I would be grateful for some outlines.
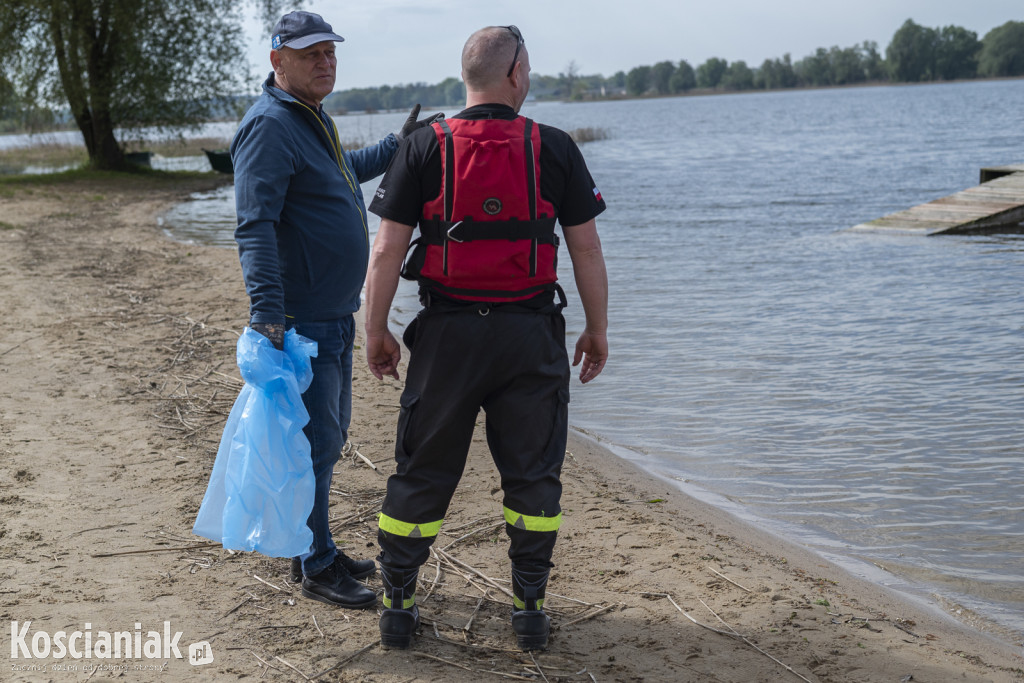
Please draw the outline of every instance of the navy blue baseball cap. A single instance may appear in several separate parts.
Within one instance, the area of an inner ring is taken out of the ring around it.
[[[294,11],[283,16],[277,23],[272,32],[272,50],[287,47],[295,49],[302,49],[323,41],[343,42],[344,38],[334,33],[332,28],[319,14],[303,11]]]

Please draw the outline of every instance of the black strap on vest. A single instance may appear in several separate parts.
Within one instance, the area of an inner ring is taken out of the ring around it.
[[[530,216],[531,220],[537,220],[536,166],[535,168],[536,160],[534,154],[532,139],[532,131],[533,121],[526,117],[524,133],[527,182],[528,197]]]
[[[438,122],[445,136],[445,143],[444,196],[444,219],[450,220],[453,213],[454,191],[454,181],[455,175],[454,171],[455,159],[455,155],[453,134],[446,120],[442,119]]]
[[[552,291],[557,285],[548,284],[532,286],[517,290],[505,290],[471,289],[449,287],[435,281],[428,281],[428,286],[433,289],[443,294],[448,294],[454,297],[525,297],[537,294],[546,291]]]
[[[481,240],[536,240],[541,243],[558,244],[558,238],[554,230],[556,220],[551,218],[523,221],[513,219],[500,221],[476,221],[468,218],[461,221],[446,221],[436,217],[432,220],[421,220],[419,225],[423,241],[428,244],[442,244],[447,241],[466,242]]]

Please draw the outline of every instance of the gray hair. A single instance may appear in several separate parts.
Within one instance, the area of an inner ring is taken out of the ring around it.
[[[495,85],[505,78],[516,50],[518,39],[510,30],[504,27],[490,26],[476,31],[467,41],[462,52],[462,66],[463,78],[467,86],[474,90],[483,90]]]

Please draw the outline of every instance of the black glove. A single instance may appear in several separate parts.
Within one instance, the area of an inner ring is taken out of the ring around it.
[[[411,111],[409,116],[399,132],[396,134],[396,138],[400,141],[418,129],[427,126],[436,121],[444,118],[444,112],[439,112],[428,117],[420,121],[416,121],[421,109],[421,104],[416,104]]]
[[[285,329],[283,324],[267,323],[250,323],[250,328],[268,338],[277,350],[283,350],[283,345]]]

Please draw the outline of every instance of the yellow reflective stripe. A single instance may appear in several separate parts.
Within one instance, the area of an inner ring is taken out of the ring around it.
[[[557,531],[560,526],[562,518],[562,512],[553,517],[535,516],[523,515],[504,506],[504,517],[506,522],[514,527],[530,531],[545,532]]]
[[[515,608],[519,610],[526,610],[526,603],[517,596],[513,596],[513,603]],[[541,598],[536,601],[536,609],[541,610],[544,603],[544,598]]]
[[[413,538],[428,537],[437,537],[444,519],[435,522],[425,523],[414,523],[404,522],[390,517],[380,512],[378,522],[380,530],[400,536]]]
[[[404,599],[402,604],[401,609],[411,609],[415,604],[415,593],[412,597]],[[382,596],[382,601],[383,607],[390,609],[393,604],[393,600],[384,593]]]

